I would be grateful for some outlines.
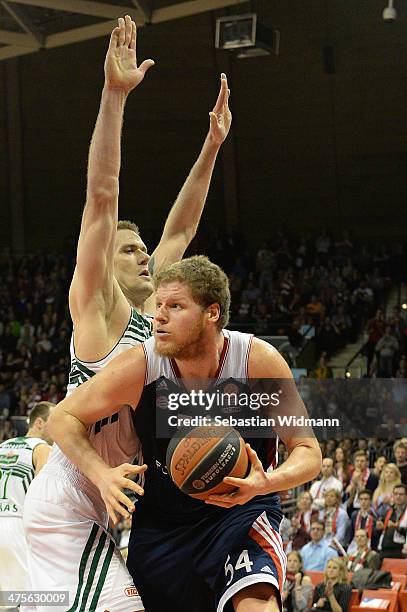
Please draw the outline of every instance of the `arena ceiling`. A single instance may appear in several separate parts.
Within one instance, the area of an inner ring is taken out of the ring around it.
[[[106,35],[110,33],[118,17],[128,13],[133,17],[139,27],[148,24],[152,25],[230,6],[242,4],[245,0],[189,0],[181,2],[170,0],[113,0],[101,2],[97,0],[9,0],[0,0],[0,60],[62,46]]]

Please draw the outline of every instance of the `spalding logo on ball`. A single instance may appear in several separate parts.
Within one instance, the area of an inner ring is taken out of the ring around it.
[[[230,493],[235,488],[223,483],[223,478],[227,476],[242,478],[246,476],[248,469],[248,458],[244,440],[236,429],[230,427],[212,426],[206,427],[202,426],[179,432],[171,440],[167,449],[166,462],[169,473],[175,485],[183,492],[195,498],[203,500],[213,494]]]

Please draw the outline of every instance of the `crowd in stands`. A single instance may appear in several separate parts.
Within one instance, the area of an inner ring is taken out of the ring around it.
[[[386,386],[382,380],[371,380],[355,392],[344,380],[328,391],[320,386],[308,386],[305,379],[299,383],[312,417],[340,414],[349,420],[345,438],[344,420],[337,431],[325,432],[326,442],[320,442],[323,458],[321,477],[298,496],[296,513],[286,516],[282,528],[284,544],[288,553],[288,572],[283,597],[286,610],[303,610],[310,604],[311,588],[304,570],[317,569],[325,572],[324,581],[313,592],[313,605],[323,610],[346,609],[350,594],[347,573],[363,567],[379,568],[383,556],[406,556],[406,525],[407,439],[400,440],[393,446],[394,439],[406,435],[402,427],[406,422],[396,408],[405,405],[405,391]],[[206,253],[229,274],[232,296],[231,327],[261,335],[288,335],[288,345],[284,353],[293,365],[307,338],[314,335],[319,357],[313,375],[318,379],[331,378],[327,358],[366,329],[368,340],[365,347],[371,377],[407,378],[407,321],[397,309],[386,320],[381,306],[393,283],[402,281],[405,267],[404,249],[397,244],[391,248],[357,245],[346,233],[336,241],[326,231],[296,239],[280,230],[256,252],[250,252],[241,237],[203,231],[194,242],[191,252]],[[23,257],[0,253],[0,442],[19,433],[17,416],[23,420],[37,401],[44,400],[56,403],[65,396],[68,370],[71,329],[67,296],[74,265],[73,250],[68,248],[66,254],[41,253]],[[121,548],[126,549],[130,522],[120,524],[116,536]],[[373,431],[369,440],[360,437],[361,426]],[[372,427],[379,416],[382,430]],[[360,410],[368,404],[370,412]]]
[[[306,610],[309,606],[312,588],[305,572],[325,572],[325,580],[314,589],[312,602],[313,606],[325,610],[348,610],[351,595],[350,576],[361,569],[380,569],[383,559],[394,558],[405,559],[407,555],[406,535],[407,531],[407,438],[401,439],[391,444],[385,441],[378,442],[373,449],[368,440],[361,438],[354,444],[350,438],[339,441],[331,439],[321,444],[323,459],[320,477],[297,496],[297,507],[292,516],[284,519],[285,526],[282,530],[284,545],[288,556],[287,579],[283,595],[286,611]]]

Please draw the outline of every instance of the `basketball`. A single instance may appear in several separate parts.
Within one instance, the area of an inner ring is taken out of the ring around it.
[[[211,495],[229,493],[235,488],[223,483],[223,478],[227,476],[242,478],[246,476],[248,468],[248,457],[244,440],[236,429],[229,427],[210,426],[206,427],[200,426],[185,432],[184,437],[179,430],[177,435],[171,439],[167,449],[166,462],[169,473],[174,483],[182,492],[198,499],[204,500]]]

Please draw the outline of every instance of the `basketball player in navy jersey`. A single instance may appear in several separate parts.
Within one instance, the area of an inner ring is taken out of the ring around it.
[[[116,522],[118,514],[127,517],[131,501],[122,490],[126,487],[137,492],[138,487],[117,468],[110,468],[88,443],[87,430],[89,425],[114,413],[121,404],[133,406],[136,429],[142,443],[147,468],[144,494],[137,505],[129,547],[128,566],[148,612],[209,612],[233,610],[237,612],[275,612],[281,608],[280,594],[284,580],[286,561],[279,532],[282,515],[276,491],[292,488],[315,477],[321,469],[321,454],[315,438],[285,435],[284,441],[289,453],[288,459],[271,473],[266,471],[270,461],[268,439],[253,440],[247,447],[251,468],[246,479],[225,478],[224,481],[237,487],[235,493],[212,496],[205,502],[184,495],[172,482],[164,465],[168,440],[156,438],[156,380],[203,379],[293,379],[285,361],[272,346],[250,335],[224,329],[228,322],[230,299],[228,279],[222,270],[203,256],[196,256],[174,264],[156,276],[156,308],[154,337],[114,359],[108,366],[60,404],[50,423],[51,433],[64,452],[98,488],[111,518]],[[296,390],[293,401],[305,410]]]

